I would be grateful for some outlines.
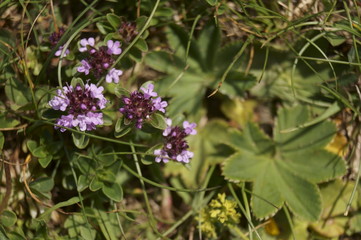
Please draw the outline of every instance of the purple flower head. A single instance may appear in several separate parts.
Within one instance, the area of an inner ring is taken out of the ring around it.
[[[65,29],[62,27],[61,26],[58,30],[58,31],[53,32],[50,36],[49,39],[50,43],[52,46],[53,47],[57,44],[65,32]]]
[[[49,38],[50,43],[53,49],[56,45],[57,45],[59,41],[65,32],[65,29],[61,27],[58,30],[58,31],[52,33]],[[59,46],[58,50],[55,52],[55,56],[59,57],[60,56],[62,51],[64,47],[63,46]],[[66,56],[70,53],[69,49],[66,49],[63,56],[65,57]]]
[[[90,70],[92,67],[90,65],[86,60],[82,60],[81,63],[81,67],[80,65],[77,69],[78,72],[84,72],[85,75],[88,75],[90,71]]]
[[[154,85],[153,84],[149,84],[145,87],[141,87],[140,89],[144,94],[146,98],[156,97],[159,95],[155,92],[153,92],[154,88]]]
[[[62,51],[64,47],[62,46],[61,45],[55,53],[55,56],[60,56]],[[66,49],[63,55],[63,57],[67,56],[70,52],[69,49]]]
[[[61,89],[57,90],[57,95],[50,102],[49,100],[49,105],[55,110],[63,111],[68,113],[68,115],[62,115],[58,120],[57,118],[56,124],[62,126],[70,128],[77,127],[82,131],[89,131],[95,129],[97,125],[103,124],[103,117],[102,113],[96,112],[106,107],[105,106],[107,101],[102,93],[104,87],[97,87],[96,85],[87,83],[82,88],[79,84],[75,87],[70,86],[66,86]],[[64,132],[66,129],[60,127],[60,131]]]
[[[107,42],[107,46],[102,46],[98,48],[95,47],[95,41],[93,37],[88,39],[82,39],[80,42],[81,48],[80,46],[79,51],[84,52],[88,52],[88,57],[82,60],[82,66],[78,67],[78,72],[84,72],[87,76],[91,70],[92,74],[93,73],[96,78],[101,78],[105,72],[109,72],[106,76],[106,82],[119,82],[119,77],[122,73],[122,71],[113,68],[109,69],[114,63],[113,55],[119,55],[122,51],[120,47],[120,41],[114,41],[110,40]],[[84,61],[88,64],[86,66],[83,61]]]
[[[157,111],[165,112],[164,107],[168,106],[166,101],[161,101],[160,97],[156,98],[159,100],[152,98],[152,96],[157,96],[157,92],[153,92],[154,86],[153,84],[149,84],[146,88],[141,88],[141,91],[135,91],[131,93],[129,97],[123,97],[122,100],[124,105],[118,110],[123,114],[125,118],[131,121],[135,122],[135,126],[139,129],[141,129],[144,121],[147,119],[149,119],[152,114]]]
[[[119,78],[123,73],[123,71],[115,69],[116,68],[112,68],[106,76],[106,82],[109,83],[113,82],[114,80],[114,83],[118,83],[119,82]]]
[[[112,40],[108,40],[107,42],[107,46],[108,48],[107,53],[110,55],[117,55],[121,54],[122,50],[120,47],[120,42],[118,41],[113,42]]]
[[[130,42],[138,33],[136,29],[136,23],[132,22],[123,22],[121,26],[118,31],[119,31],[119,33],[122,37],[125,42]]]
[[[92,38],[84,39],[86,38],[82,39],[81,39],[80,43],[81,47],[79,49],[80,52],[86,52],[88,49],[87,45],[88,46],[94,47],[95,45],[95,39],[91,37]]]
[[[189,160],[193,157],[194,153],[187,150],[189,147],[185,138],[189,135],[195,135],[197,131],[193,128],[197,127],[195,123],[190,123],[187,121],[183,121],[183,128],[176,126],[171,127],[171,120],[167,118],[167,123],[168,127],[164,130],[163,135],[165,138],[165,143],[162,149],[158,149],[154,151],[154,154],[157,155],[155,159],[156,162],[160,162],[162,161],[165,163],[171,159],[180,162],[189,163]]]

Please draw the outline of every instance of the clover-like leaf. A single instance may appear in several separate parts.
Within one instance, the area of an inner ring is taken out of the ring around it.
[[[293,213],[309,221],[316,221],[321,213],[321,199],[317,183],[329,180],[341,176],[345,171],[345,163],[339,156],[323,149],[332,138],[336,129],[332,122],[326,121],[307,127],[297,127],[310,120],[307,107],[300,106],[288,109],[280,109],[274,133],[274,141],[265,135],[256,125],[249,123],[245,126],[243,133],[233,130],[225,142],[237,151],[227,159],[223,167],[223,173],[226,178],[232,181],[250,181],[254,183],[251,203],[255,217],[264,218],[273,215],[286,203]],[[291,128],[296,130],[287,133],[282,130]]]

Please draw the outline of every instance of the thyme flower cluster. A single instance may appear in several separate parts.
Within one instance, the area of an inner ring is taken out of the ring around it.
[[[168,104],[159,97],[157,93],[153,91],[155,86],[152,84],[147,85],[149,86],[140,89],[140,91],[135,91],[131,93],[129,97],[123,97],[122,100],[124,104],[119,110],[124,116],[127,120],[135,122],[135,126],[139,129],[141,129],[143,124],[145,120],[150,118],[150,117],[154,112],[159,111],[165,113],[165,108]]]
[[[82,39],[80,42],[80,46],[79,51],[88,53],[88,55],[85,59],[81,60],[81,66],[77,67],[77,71],[83,73],[87,76],[91,71],[96,78],[100,78],[106,71],[107,73],[106,78],[106,82],[109,83],[113,82],[115,83],[119,83],[119,78],[123,73],[123,71],[113,68],[110,69],[114,62],[113,55],[120,55],[122,52],[119,41],[107,40],[107,46],[101,46],[98,48],[95,47],[95,38],[89,38],[87,39]]]
[[[83,86],[79,84],[75,86],[67,86],[57,90],[57,94],[53,99],[49,101],[49,105],[55,110],[65,112],[62,116],[56,120],[56,128],[63,132],[67,130],[63,127],[70,128],[77,128],[81,131],[90,131],[96,129],[96,126],[103,124],[103,113],[100,111],[105,108],[107,101],[103,94],[104,88],[91,83],[88,83]],[[93,74],[96,78],[100,78],[106,71],[106,82],[110,82],[119,83],[119,78],[123,73],[122,71],[111,67],[115,61],[113,57],[122,53],[119,41],[108,40],[106,46],[97,47],[95,43],[95,38],[81,39],[80,44],[79,51],[86,54],[85,58],[81,60],[81,65],[77,67],[77,71],[86,75]],[[168,103],[162,100],[154,90],[154,84],[149,84],[136,91],[134,91],[127,96],[121,96],[122,106],[118,109],[123,115],[125,124],[133,123],[136,128],[141,129],[146,121],[151,119],[151,116],[157,112],[165,113]],[[184,121],[182,127],[178,126],[172,126],[172,119],[166,119],[167,127],[163,132],[164,140],[164,145],[162,149],[158,149],[153,152],[156,156],[155,161],[165,163],[172,160],[184,163],[188,163],[193,156],[193,152],[188,151],[189,146],[186,140],[187,136],[196,134],[196,124]],[[55,46],[64,32],[64,29],[59,28],[59,32],[52,34],[50,40]],[[129,38],[135,31],[135,25],[128,24],[124,31]]]
[[[172,126],[171,127],[172,123],[171,119],[167,119],[167,123],[168,127],[164,130],[163,135],[165,139],[165,143],[163,148],[155,150],[154,153],[157,156],[155,160],[157,163],[162,161],[165,163],[169,161],[169,159],[173,159],[179,162],[188,163],[193,156],[193,152],[188,151],[189,147],[185,138],[189,135],[194,135],[197,133],[195,129],[196,125],[195,123],[190,123],[187,121],[183,121],[183,127],[176,126]]]
[[[87,131],[94,130],[97,125],[103,124],[103,114],[98,111],[104,108],[107,102],[105,98],[102,93],[104,89],[103,87],[97,87],[96,85],[87,83],[83,87],[78,84],[75,87],[71,86],[66,86],[61,89],[57,89],[57,95],[50,102],[49,100],[49,105],[55,110],[59,110],[67,113],[67,115],[62,115],[58,120],[57,118],[56,124],[62,126],[70,128],[77,127],[82,131]],[[67,130],[64,128],[60,128],[60,131],[63,132]],[[59,128],[57,126],[54,128]]]
[[[50,35],[49,39],[50,43],[53,48],[57,45],[59,41],[65,32],[65,29],[62,27],[59,28],[59,29]],[[64,47],[63,46],[59,46],[58,50],[55,52],[55,56],[60,56],[62,51]],[[66,49],[63,55],[64,57],[68,55],[70,53],[69,49]]]

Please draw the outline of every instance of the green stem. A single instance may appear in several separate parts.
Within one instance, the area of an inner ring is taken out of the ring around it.
[[[103,137],[91,134],[74,129],[58,125],[48,121],[44,120],[36,120],[20,114],[14,112],[16,115],[31,122],[36,122],[36,121],[44,123],[48,125],[56,126],[62,128],[63,128],[71,132],[73,132],[87,136],[91,138],[92,138],[105,141],[107,142],[111,142],[123,145],[132,145],[128,142],[122,141],[114,139]],[[148,147],[148,146],[141,144],[132,144],[133,146],[142,147]]]
[[[145,186],[145,183],[144,183],[142,174],[138,158],[136,154],[133,154],[133,157],[134,161],[138,174],[141,178],[139,178],[143,192],[144,199],[148,213],[148,216],[150,219],[149,223],[154,232],[158,235],[161,235],[158,231],[156,227],[156,223],[149,201]],[[130,143],[131,151],[135,153],[135,148],[131,140]]]
[[[241,191],[243,200],[245,205],[247,216],[250,220],[251,218],[251,217],[249,205],[246,193],[245,192],[245,184],[244,181],[241,185],[241,189],[242,189]],[[250,224],[248,224],[248,228],[250,233],[250,240],[253,240],[253,234],[251,234],[252,230],[252,228]]]
[[[184,222],[191,216],[193,215],[193,210],[188,211],[181,219],[180,219],[170,227],[167,231],[162,234],[163,237],[165,237],[171,233],[179,226]],[[162,239],[160,238],[156,239],[158,240]]]
[[[258,239],[262,240],[262,239],[258,232],[255,228],[250,218],[248,217],[247,212],[240,201],[231,183],[228,182],[228,187],[233,196],[236,200],[238,204],[238,205],[246,219],[248,223],[252,228],[252,232],[250,232],[250,236],[252,233],[253,232],[255,232]]]
[[[89,231],[90,236],[92,235],[91,228],[91,226],[89,222],[85,212],[85,208],[83,203],[83,199],[80,192],[79,193],[78,187],[76,187],[76,191],[77,191],[81,206],[82,215],[85,222],[86,222],[87,228]],[[64,145],[64,149],[67,159],[68,159],[71,170],[76,186],[78,186],[78,181],[76,173],[74,169],[73,163],[65,146]]]
[[[293,239],[294,240],[296,240],[294,233],[294,229],[292,219],[288,209],[285,205],[283,208],[285,212],[286,216],[287,219],[290,227]]]

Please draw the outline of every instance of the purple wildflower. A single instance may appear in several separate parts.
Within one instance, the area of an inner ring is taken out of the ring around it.
[[[62,46],[61,45],[55,53],[55,56],[60,56],[62,51],[64,47]],[[63,55],[63,57],[67,56],[70,52],[69,49],[66,49]]]
[[[114,80],[114,83],[118,83],[119,82],[119,78],[123,73],[123,71],[115,69],[116,68],[112,68],[106,76],[106,82],[109,83],[113,82]]]
[[[91,37],[92,38],[84,39],[86,38],[82,39],[81,39],[80,43],[81,47],[79,49],[80,52],[86,52],[88,50],[87,46],[90,45],[88,46],[94,47],[95,45],[95,39]]]
[[[50,44],[53,46],[51,47],[55,47],[65,32],[65,29],[61,27],[57,31],[51,34],[49,38]],[[62,51],[64,47],[65,46],[59,46],[58,50],[55,52],[55,56],[60,56]],[[69,49],[66,49],[63,55],[64,57],[68,55],[70,53]]]
[[[103,113],[96,112],[106,107],[105,106],[107,101],[102,93],[104,89],[103,87],[98,87],[95,85],[86,83],[83,88],[79,85],[75,86],[77,87],[67,86],[63,87],[63,89],[57,89],[57,95],[50,102],[49,100],[49,105],[55,110],[66,111],[69,115],[62,115],[58,120],[57,118],[56,124],[62,126],[70,128],[74,127],[78,127],[82,131],[86,131],[94,130],[97,125],[103,124]],[[60,127],[60,131],[63,132],[67,129],[61,128]]]
[[[195,123],[190,123],[187,121],[183,121],[183,128],[177,126],[171,127],[172,121],[169,119],[167,119],[167,123],[168,127],[164,130],[163,135],[165,138],[165,143],[162,149],[158,149],[153,152],[156,156],[155,161],[159,162],[163,161],[165,163],[170,160],[175,160],[179,162],[189,163],[189,160],[193,157],[194,153],[187,150],[189,147],[185,138],[189,135],[194,135],[197,133],[195,129],[196,125]]]
[[[107,42],[107,46],[108,48],[107,53],[110,55],[117,55],[121,54],[122,50],[120,47],[120,42],[118,41],[113,42],[112,40],[108,40]]]
[[[157,92],[153,92],[154,86],[153,84],[149,84],[146,88],[141,88],[140,91],[135,91],[131,93],[129,97],[123,97],[122,100],[125,105],[118,110],[124,115],[125,119],[135,122],[135,126],[139,129],[141,129],[144,121],[147,119],[149,119],[152,114],[157,111],[165,112],[164,108],[168,105],[166,101],[162,101],[160,97],[154,99],[151,97],[157,96]]]
[[[122,70],[113,69],[108,70],[114,63],[113,55],[118,55],[123,51],[120,47],[120,41],[114,41],[110,40],[107,42],[107,46],[102,46],[98,48],[95,47],[95,42],[94,38],[89,38],[87,39],[82,39],[80,42],[81,48],[80,46],[79,51],[84,52],[88,52],[89,54],[87,58],[82,60],[82,66],[78,68],[78,72],[83,72],[87,75],[91,70],[96,78],[100,78],[105,72],[108,72],[106,79],[107,82],[119,82],[119,77],[122,73]],[[85,66],[83,62],[84,61],[88,64]]]
[[[84,72],[85,75],[88,75],[90,71],[91,67],[89,63],[85,60],[82,60],[81,63],[81,67],[80,65],[77,69],[78,72]]]
[[[51,34],[49,38],[50,44],[54,47],[59,41],[65,32],[65,29],[62,27],[61,27],[57,30],[59,31],[56,31]]]

